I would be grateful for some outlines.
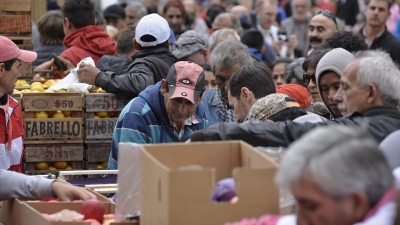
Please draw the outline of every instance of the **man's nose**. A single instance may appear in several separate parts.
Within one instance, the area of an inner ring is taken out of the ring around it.
[[[343,102],[343,92],[342,87],[340,87],[334,96],[333,100],[335,101],[333,102],[339,103]]]

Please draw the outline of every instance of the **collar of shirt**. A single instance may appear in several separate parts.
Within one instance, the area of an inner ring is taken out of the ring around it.
[[[184,132],[185,126],[189,126],[200,123],[201,119],[196,115],[194,113],[191,117],[186,119],[183,124],[182,128],[179,131],[175,122],[171,120],[171,119],[169,116],[170,124],[178,133],[180,138],[182,137]]]
[[[374,42],[380,37],[381,37],[386,29],[384,29],[375,36],[372,40],[368,38],[365,30],[365,26],[362,31],[362,33],[369,48],[370,48],[373,43]]]

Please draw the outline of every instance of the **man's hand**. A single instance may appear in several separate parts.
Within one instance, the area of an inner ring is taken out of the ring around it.
[[[74,186],[70,184],[66,184],[56,181],[52,183],[51,188],[54,195],[56,195],[60,202],[61,201],[67,201],[80,200],[78,199],[84,200],[91,199],[95,199],[96,197],[94,194],[83,188]]]
[[[78,76],[79,82],[95,85],[95,80],[97,76],[101,71],[97,68],[89,64],[81,63],[79,68],[77,72],[78,72]]]
[[[299,44],[299,40],[298,40],[296,35],[295,34],[291,34],[293,35],[290,35],[287,44],[288,42],[288,50],[293,51],[297,46]]]

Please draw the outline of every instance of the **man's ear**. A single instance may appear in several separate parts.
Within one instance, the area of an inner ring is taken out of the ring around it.
[[[137,41],[136,43],[136,38],[134,38],[133,41],[133,45],[134,49],[139,51],[139,47]]]
[[[381,103],[382,101],[380,94],[375,85],[371,84],[369,84],[368,87],[368,93],[369,91],[367,101],[368,104],[372,104],[380,101]]]
[[[348,198],[350,198],[352,210],[353,213],[352,214],[356,219],[360,221],[364,218],[366,214],[370,209],[370,203],[368,198],[366,194],[362,191],[356,191],[358,192],[351,193]]]
[[[73,24],[71,23],[67,17],[64,18],[64,22],[65,28],[66,28],[70,30],[72,27],[73,29]]]
[[[242,87],[241,90],[241,95],[240,95],[242,99],[246,102],[249,102],[251,97],[250,95],[252,95],[252,92],[246,87]]]
[[[4,63],[0,63],[0,77],[3,77],[6,70],[5,68],[5,64]]]
[[[166,94],[168,94],[167,89],[167,83],[165,79],[162,79],[161,82],[161,92],[163,96]]]

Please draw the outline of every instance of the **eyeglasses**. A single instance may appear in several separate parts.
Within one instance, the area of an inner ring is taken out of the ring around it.
[[[308,86],[311,80],[312,80],[315,85],[316,83],[316,78],[315,73],[310,75],[306,73],[304,73],[303,76],[303,81],[306,86]]]
[[[314,13],[314,16],[320,14],[321,14],[333,20],[336,26],[337,29],[338,27],[335,15],[330,11],[328,10],[322,10],[320,9],[318,10]]]

